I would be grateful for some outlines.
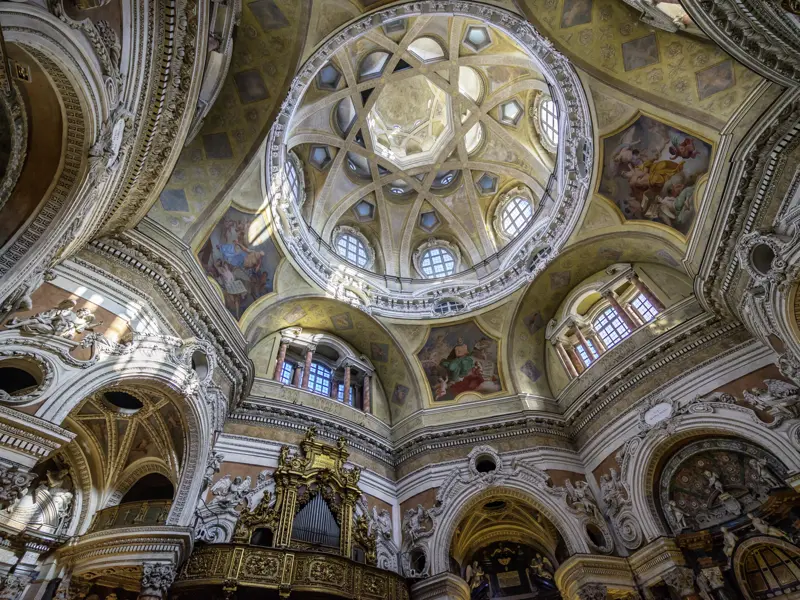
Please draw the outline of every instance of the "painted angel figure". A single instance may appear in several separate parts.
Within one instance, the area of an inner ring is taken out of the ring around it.
[[[640,143],[641,139],[635,139],[639,132],[637,127],[631,127],[623,136],[618,145],[612,154],[612,159],[614,166],[614,174],[618,175],[630,170],[632,168],[641,165],[644,161],[639,149],[635,147]]]
[[[757,408],[776,416],[780,415],[790,418],[800,417],[800,388],[783,381],[772,379],[767,379],[763,381],[767,386],[767,390],[754,388],[750,391],[745,391],[742,397]]]

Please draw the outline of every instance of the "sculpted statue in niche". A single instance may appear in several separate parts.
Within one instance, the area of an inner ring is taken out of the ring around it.
[[[738,541],[738,537],[734,534],[726,527],[719,528],[723,535],[723,551],[725,555],[729,557],[732,556],[735,546]]]
[[[766,378],[763,382],[767,385],[767,389],[754,388],[750,391],[743,392],[743,398],[756,408],[776,417],[795,418],[800,417],[800,388],[784,381]]]
[[[731,519],[758,508],[768,497],[773,489],[784,487],[781,481],[782,464],[762,450],[745,442],[712,439],[693,443],[677,452],[666,464],[660,479],[660,500],[664,517],[674,533],[690,530],[697,531],[722,524]]]
[[[788,541],[792,541],[786,533],[780,529],[771,525],[763,519],[754,515],[751,511],[746,515],[750,518],[753,529],[764,535],[782,538]]]
[[[604,474],[600,476],[600,486],[602,498],[608,509],[611,514],[617,513],[622,506],[628,499],[628,493],[616,470],[617,469],[611,468],[609,474]]]
[[[209,508],[216,506],[223,510],[234,509],[243,501],[250,489],[251,481],[251,477],[247,476],[244,480],[241,476],[236,476],[232,481],[230,475],[225,475],[211,488],[211,492],[214,497],[209,504]]]
[[[570,507],[578,511],[599,519],[602,521],[603,518],[597,506],[595,497],[586,481],[581,480],[577,481],[575,485],[567,478],[564,486],[567,491],[567,502]]]
[[[32,335],[54,335],[70,339],[86,331],[92,331],[95,326],[102,324],[96,321],[93,313],[86,308],[74,309],[76,302],[71,299],[66,299],[56,307],[27,318],[13,318],[6,323],[6,329],[17,329]]]
[[[428,511],[420,504],[414,509],[410,509],[407,511],[403,521],[403,530],[410,540],[411,544],[415,544],[417,540],[432,532],[432,520]]]
[[[377,506],[372,506],[372,522],[378,534],[387,539],[391,537],[392,529],[391,515],[389,513],[385,508],[378,511]]]

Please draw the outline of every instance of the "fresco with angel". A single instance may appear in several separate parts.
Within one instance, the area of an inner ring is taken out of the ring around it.
[[[695,191],[698,179],[708,172],[713,148],[706,141],[645,115],[640,115],[634,122],[619,132],[603,140],[603,164],[599,193],[615,202],[627,220],[649,220],[667,225],[686,235],[689,231],[697,212],[697,201]]]
[[[498,392],[502,389],[498,368],[498,342],[484,333],[473,320],[460,324],[431,328],[425,344],[417,355],[426,374],[435,401],[453,400],[459,395],[466,392],[474,392],[480,394],[489,394]]]

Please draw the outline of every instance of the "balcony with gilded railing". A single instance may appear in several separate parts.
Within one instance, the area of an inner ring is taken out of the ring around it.
[[[152,527],[165,525],[172,504],[172,500],[143,500],[145,501],[130,502],[111,507],[98,511],[87,533],[91,533],[113,529],[136,527]]]

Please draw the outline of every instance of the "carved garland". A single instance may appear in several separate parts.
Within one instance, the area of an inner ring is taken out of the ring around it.
[[[23,405],[33,403],[39,399],[44,392],[48,390],[55,377],[55,368],[49,359],[38,353],[26,350],[6,350],[0,349],[0,367],[9,366],[14,366],[20,361],[33,363],[42,376],[35,389],[32,390],[21,396],[11,395],[0,388],[0,401],[10,405]]]

